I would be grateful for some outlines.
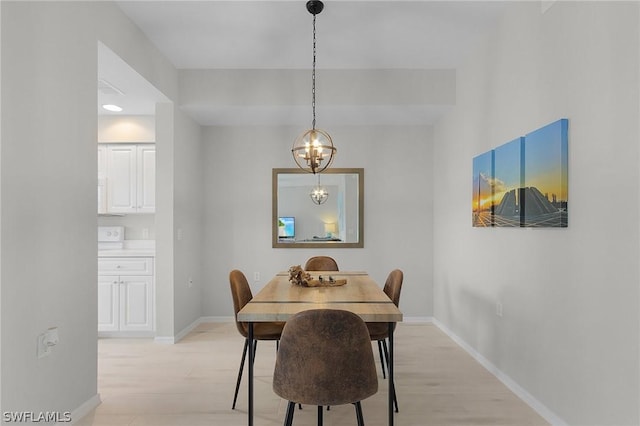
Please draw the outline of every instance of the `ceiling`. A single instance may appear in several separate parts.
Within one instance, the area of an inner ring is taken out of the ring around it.
[[[317,68],[339,70],[380,69],[456,69],[468,58],[478,40],[495,26],[506,2],[500,1],[358,1],[328,0],[322,13],[317,16]],[[312,61],[312,15],[306,10],[304,0],[270,1],[217,1],[160,1],[116,1],[119,7],[178,69],[295,69],[310,70]],[[122,114],[149,114],[161,94],[112,54],[102,52],[99,64],[100,76],[125,93],[115,97],[125,108]],[[218,105],[200,112],[193,118],[202,124],[225,124],[223,108]],[[388,117],[403,117],[402,105],[396,105]],[[416,115],[416,106],[405,105],[407,112]],[[277,120],[277,114],[265,112],[265,117]],[[99,94],[100,105],[106,101],[106,94]],[[424,108],[434,117],[432,105]],[[360,111],[357,123],[365,124]],[[370,121],[380,123],[379,113]],[[358,113],[356,98],[352,112]],[[238,114],[233,124],[238,124]]]

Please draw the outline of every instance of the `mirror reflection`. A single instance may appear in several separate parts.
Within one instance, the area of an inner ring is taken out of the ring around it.
[[[364,236],[363,231],[363,199],[364,177],[363,168],[330,168],[318,175],[311,174],[299,169],[273,169],[272,182],[273,193],[272,208],[272,240],[274,248],[298,248],[321,247],[346,248],[363,247]],[[326,191],[327,196],[319,197],[317,191]]]

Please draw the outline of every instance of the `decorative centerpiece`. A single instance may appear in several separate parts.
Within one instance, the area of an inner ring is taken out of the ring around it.
[[[313,279],[311,275],[303,270],[300,265],[299,265],[289,267],[289,280],[292,284],[307,287],[326,287],[341,286],[347,283],[347,279],[335,279],[330,275],[325,278],[320,275],[317,279]]]

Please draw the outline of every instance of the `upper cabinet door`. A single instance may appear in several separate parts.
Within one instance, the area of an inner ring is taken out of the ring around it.
[[[155,213],[155,145],[151,144],[130,145],[126,144],[107,145],[107,171],[106,175],[107,189],[107,213]]]
[[[136,187],[137,183],[136,174],[136,170],[137,166],[136,157],[137,150],[136,145],[109,145],[107,149],[107,186],[108,212],[113,213],[133,213],[137,212],[137,206]]]
[[[137,155],[137,211],[140,213],[155,213],[155,208],[156,175],[155,170],[156,166],[155,145],[139,145]]]
[[[98,183],[97,190],[98,214],[102,214],[107,212],[106,178],[106,164],[107,150],[106,146],[98,145],[97,157],[98,163]]]

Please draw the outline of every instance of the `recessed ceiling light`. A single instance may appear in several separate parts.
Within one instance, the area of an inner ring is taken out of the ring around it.
[[[120,112],[124,109],[119,106],[111,104],[104,104],[106,105],[102,105],[102,108],[109,111],[114,112]]]

